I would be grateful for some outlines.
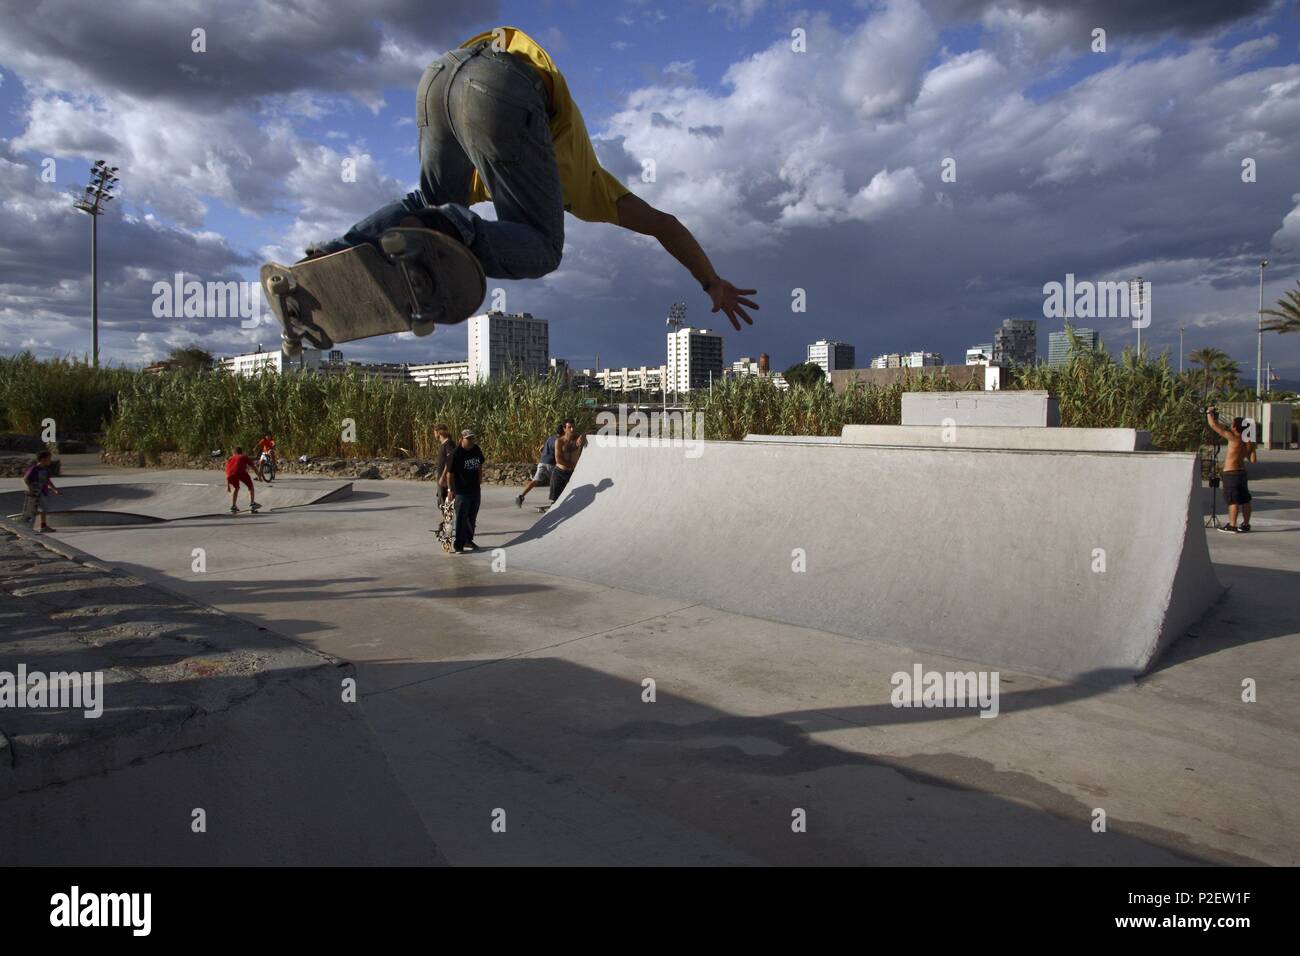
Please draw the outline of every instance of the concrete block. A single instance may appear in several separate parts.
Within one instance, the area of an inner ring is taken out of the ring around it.
[[[905,392],[902,396],[901,425],[943,425],[949,419],[958,425],[991,426],[1054,427],[1060,424],[1059,407],[1056,399],[1044,391],[985,391],[981,392]]]

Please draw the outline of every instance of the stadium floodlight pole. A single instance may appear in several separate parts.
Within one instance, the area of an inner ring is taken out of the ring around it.
[[[84,193],[74,200],[74,207],[91,215],[91,289],[92,359],[93,367],[99,367],[98,310],[97,263],[97,221],[103,210],[104,204],[113,199],[112,190],[119,180],[115,174],[120,167],[109,167],[104,160],[97,160],[92,166],[90,172],[90,183],[84,188]]]
[[[1259,304],[1257,334],[1256,388],[1257,400],[1262,400],[1262,337],[1263,309],[1262,302],[1263,294],[1264,272],[1270,261],[1266,259],[1261,259],[1259,267],[1260,271],[1259,288]]]
[[[1138,318],[1137,331],[1137,350],[1139,359],[1141,355],[1141,334],[1143,322],[1147,321],[1146,315],[1143,311],[1143,292],[1142,279],[1139,275],[1135,280],[1131,280],[1136,289],[1137,307],[1134,311]]]
[[[1183,339],[1185,326],[1180,325],[1179,367],[1179,374],[1182,375],[1183,371],[1183,357],[1184,343]]]

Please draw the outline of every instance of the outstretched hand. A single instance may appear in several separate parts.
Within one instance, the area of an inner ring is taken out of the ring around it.
[[[707,289],[712,302],[711,312],[723,311],[730,321],[734,329],[741,330],[740,319],[751,326],[754,322],[745,311],[745,307],[756,310],[760,308],[757,303],[746,297],[757,293],[755,289],[738,289],[728,281],[720,278]]]

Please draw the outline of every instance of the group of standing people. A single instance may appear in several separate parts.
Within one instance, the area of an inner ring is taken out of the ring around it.
[[[453,555],[479,549],[474,539],[481,498],[482,471],[486,459],[472,429],[463,429],[458,442],[453,439],[450,427],[441,423],[434,426],[434,432],[440,443],[434,464],[434,473],[437,477],[439,511],[449,499],[453,504],[454,524]],[[558,498],[568,483],[586,442],[586,436],[578,433],[573,419],[565,419],[543,444],[535,473],[515,501],[520,508],[528,492],[540,485],[548,486],[551,503]]]

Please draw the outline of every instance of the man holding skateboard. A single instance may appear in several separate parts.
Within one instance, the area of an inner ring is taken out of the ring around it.
[[[690,272],[710,297],[713,312],[722,311],[736,330],[753,322],[745,309],[757,309],[752,289],[740,289],[718,275],[691,232],[676,218],[645,203],[599,165],[582,117],[564,78],[547,52],[521,30],[505,26],[474,37],[427,67],[417,88],[416,111],[421,169],[420,188],[357,223],[341,237],[308,248],[308,260],[366,244],[378,247],[389,229],[423,227],[468,248],[487,276],[511,279],[538,278],[558,269],[563,250],[565,211],[585,221],[610,223],[654,238]],[[470,204],[491,199],[497,220],[484,219],[469,209]],[[462,322],[468,315],[441,319]]]
[[[455,534],[452,551],[458,554],[467,549],[477,550],[474,537],[481,498],[481,473],[485,457],[476,442],[476,436],[471,429],[462,430],[459,447],[456,448],[446,469],[448,492],[454,503],[455,513]]]

